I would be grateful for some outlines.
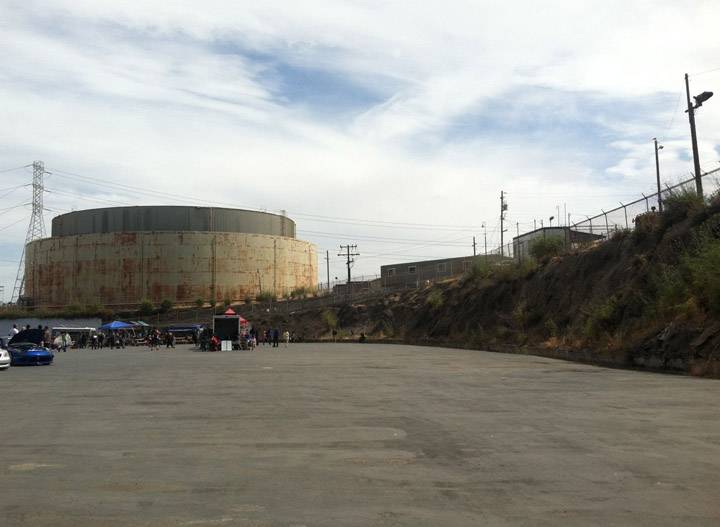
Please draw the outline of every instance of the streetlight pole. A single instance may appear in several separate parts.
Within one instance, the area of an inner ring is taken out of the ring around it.
[[[707,91],[693,97],[695,104],[692,104],[690,99],[689,82],[688,74],[686,72],[685,76],[687,109],[691,131],[691,136],[695,176],[697,194],[702,197],[703,196],[702,177],[699,160],[695,119],[695,110],[701,106],[708,99],[713,96],[713,92]]]
[[[663,149],[663,145],[658,145],[657,138],[653,138],[655,151],[656,176],[657,184],[657,196],[659,212],[663,212],[663,206],[661,190],[660,174],[659,165],[659,150]]]
[[[690,99],[689,84],[688,74],[686,72],[685,77],[686,90],[687,110],[691,132],[691,137],[693,156],[696,187],[696,191],[699,196],[703,196],[702,180],[701,179],[699,157],[695,122],[694,109]]]

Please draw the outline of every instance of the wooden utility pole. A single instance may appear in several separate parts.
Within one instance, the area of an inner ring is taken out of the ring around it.
[[[330,280],[329,263],[330,259],[329,258],[329,250],[327,250],[326,253],[326,261],[327,281],[327,285],[328,293],[330,290]]]
[[[507,203],[505,202],[504,191],[501,191],[500,199],[501,203],[500,212],[500,221],[501,253],[501,257],[505,256],[504,255],[504,234],[505,230],[504,227],[505,213],[507,209]]]
[[[354,261],[353,256],[359,256],[359,253],[353,251],[357,251],[357,245],[340,245],[340,252],[337,256],[346,256],[347,274],[347,280],[348,292],[349,292],[351,280],[351,268]],[[341,252],[344,250],[346,251],[345,253]]]

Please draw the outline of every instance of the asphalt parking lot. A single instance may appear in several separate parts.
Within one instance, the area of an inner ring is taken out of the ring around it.
[[[536,357],[420,347],[347,344],[299,344],[273,351],[198,353],[186,347],[156,352],[136,349],[61,354],[50,367],[13,368],[0,374],[0,526],[289,526],[666,525],[718,525],[720,521],[720,381],[600,368]]]

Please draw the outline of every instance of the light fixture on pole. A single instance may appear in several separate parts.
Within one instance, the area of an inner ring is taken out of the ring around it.
[[[695,110],[701,107],[701,105],[713,96],[713,92],[707,91],[693,97],[695,103],[691,104],[690,95],[688,74],[686,72],[685,77],[686,90],[687,108],[686,113],[688,113],[691,132],[691,138],[693,155],[696,189],[697,194],[702,197],[703,196],[702,177],[699,159],[695,119]]]
[[[658,144],[657,138],[653,138],[655,150],[656,175],[657,187],[657,196],[659,212],[663,211],[662,195],[661,188],[660,176],[659,165],[659,150],[664,149],[663,145]]]
[[[550,216],[549,219],[549,226],[552,227],[552,222],[555,218],[555,216]]]

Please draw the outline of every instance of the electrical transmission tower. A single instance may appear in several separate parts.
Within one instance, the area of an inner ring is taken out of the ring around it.
[[[32,163],[33,173],[32,189],[33,195],[31,216],[22,252],[12,296],[11,303],[15,302],[19,302],[24,293],[25,277],[24,269],[25,257],[25,251],[28,243],[41,238],[45,237],[45,228],[43,216],[43,195],[44,191],[43,178],[46,173],[43,161],[36,161]]]

